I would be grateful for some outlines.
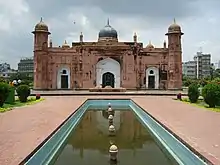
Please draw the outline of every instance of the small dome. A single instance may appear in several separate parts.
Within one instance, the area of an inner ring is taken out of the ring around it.
[[[48,26],[43,22],[42,17],[40,21],[37,25],[36,23],[35,30],[36,31],[43,31],[48,32]]]
[[[109,21],[108,19],[107,24],[104,28],[100,30],[99,34],[99,38],[105,37],[104,38],[106,37],[107,38],[116,38],[117,40],[118,34],[117,36],[117,31],[113,28],[110,26]]]
[[[69,48],[70,47],[65,39],[63,46],[62,44],[62,48]]]
[[[155,47],[151,44],[151,40],[148,45],[145,47],[149,49],[151,48],[151,49]]]
[[[174,23],[169,26],[168,31],[169,32],[181,32],[181,28],[178,24],[177,25],[175,20],[174,18]]]

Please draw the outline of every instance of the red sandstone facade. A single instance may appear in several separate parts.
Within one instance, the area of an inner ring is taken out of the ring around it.
[[[99,37],[97,42],[84,42],[82,32],[79,37],[79,42],[73,42],[71,46],[65,42],[61,47],[53,47],[52,42],[47,40],[50,33],[46,24],[42,20],[35,26],[35,30],[32,32],[34,35],[34,89],[86,89],[98,86],[112,86],[113,88],[117,88],[121,87],[129,89],[182,89],[182,58],[181,37],[183,34],[181,31],[181,27],[174,22],[168,29],[167,35],[168,37],[168,48],[165,41],[162,48],[156,48],[150,43],[145,47],[142,42],[138,42],[136,33],[133,37],[133,41],[129,42],[119,42],[117,31],[109,25],[109,20],[105,27],[99,32]]]

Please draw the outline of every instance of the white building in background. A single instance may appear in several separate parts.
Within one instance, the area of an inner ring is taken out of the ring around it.
[[[10,66],[10,64],[6,63],[0,63],[0,73],[7,71],[11,69]]]
[[[194,60],[192,61],[184,62],[182,67],[183,69],[183,75],[184,75],[190,78],[195,78],[199,79],[204,78],[210,76],[211,71],[211,67],[213,66],[211,63],[211,54],[205,54],[201,52],[196,52],[198,53],[194,56]]]
[[[10,78],[11,75],[17,73],[17,71],[13,69],[11,69],[10,64],[6,63],[0,63],[0,77],[5,78]]]
[[[2,72],[0,72],[0,77],[8,79],[6,78],[10,78],[10,76],[17,73],[17,70],[15,70],[11,69],[13,70],[9,70]]]
[[[220,59],[217,64],[216,69],[220,69]]]
[[[197,66],[196,61],[186,61],[188,62],[183,62],[182,67],[183,75],[193,79],[196,78],[197,72],[196,74],[196,70]]]
[[[197,79],[198,79],[210,76],[211,68],[212,67],[211,60],[211,54],[204,54],[201,52],[197,52],[196,56],[194,56],[194,61],[198,62],[197,63]]]

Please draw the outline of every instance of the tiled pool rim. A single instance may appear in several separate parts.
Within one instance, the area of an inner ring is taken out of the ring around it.
[[[81,119],[86,110],[91,108],[100,109],[106,109],[109,101],[114,109],[132,109],[134,113],[135,113],[145,126],[147,126],[150,132],[163,146],[175,159],[179,164],[184,164],[188,165],[189,164],[198,165],[213,164],[204,157],[193,148],[187,144],[179,137],[165,126],[144,110],[131,99],[87,99],[84,103],[65,120],[57,129],[52,132],[50,136],[46,139],[31,153],[20,163],[22,164],[35,165],[51,164],[54,157],[58,156],[58,152],[60,148],[64,145],[66,140],[71,132]]]

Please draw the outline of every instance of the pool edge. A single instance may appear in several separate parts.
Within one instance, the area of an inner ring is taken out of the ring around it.
[[[96,99],[88,98],[90,99],[86,99],[74,112],[69,115],[68,116],[53,132],[31,152],[27,157],[18,164],[27,164],[28,160],[30,160],[48,141],[50,139],[55,135],[62,126],[64,126],[67,121],[78,111],[84,106],[87,104],[89,104],[89,101],[93,101],[108,100],[116,100],[120,101],[121,100],[125,100],[138,107],[150,117],[159,125],[163,128],[169,133],[174,136],[177,140],[189,149],[193,154],[197,156],[201,159],[207,164],[213,164],[211,161],[204,156],[198,151],[193,147],[191,146],[186,142],[166,125],[162,123],[153,116],[146,110],[145,110],[131,98],[123,99],[117,99],[119,98],[111,99]],[[84,113],[83,111],[83,114],[85,114],[87,108]],[[105,104],[106,106],[107,108],[107,104]],[[82,118],[78,119],[81,120]],[[65,141],[65,140],[66,139],[62,140]],[[130,106],[129,104],[128,106]],[[133,110],[134,112],[134,109]]]

